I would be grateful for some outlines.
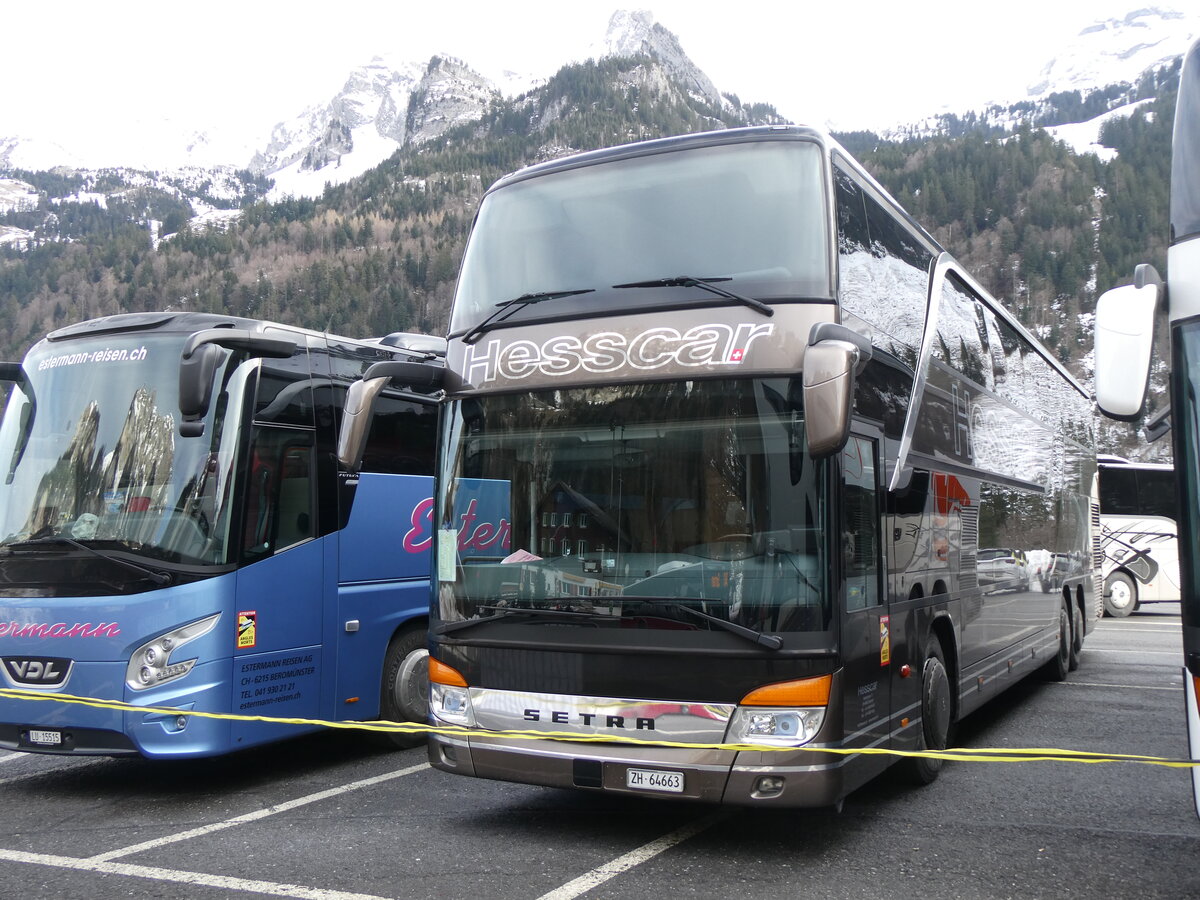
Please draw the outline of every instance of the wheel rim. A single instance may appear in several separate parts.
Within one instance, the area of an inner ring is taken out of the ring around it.
[[[923,704],[922,713],[924,721],[923,727],[926,745],[930,749],[945,749],[949,730],[950,714],[950,688],[948,676],[941,660],[931,656],[925,663],[923,674]]]
[[[392,688],[392,693],[395,706],[405,720],[422,722],[426,720],[428,712],[428,651],[424,647],[409,653],[398,668]]]
[[[1121,579],[1117,579],[1112,582],[1110,586],[1110,601],[1113,607],[1119,609],[1126,609],[1133,601],[1133,593],[1128,583]]]

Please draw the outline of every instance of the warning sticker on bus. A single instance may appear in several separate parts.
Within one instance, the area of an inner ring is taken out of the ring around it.
[[[257,631],[257,611],[240,611],[237,615],[237,645],[238,649],[251,648],[256,645]]]

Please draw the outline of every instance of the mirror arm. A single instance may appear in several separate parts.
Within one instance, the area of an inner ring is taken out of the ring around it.
[[[404,361],[384,361],[370,365],[361,379],[350,385],[346,395],[337,446],[337,459],[346,471],[356,474],[360,470],[377,397],[390,382],[402,383],[408,389],[394,392],[397,397],[425,404],[435,402],[437,398],[417,391],[421,389],[436,391],[442,386],[445,371],[442,365]]]
[[[216,347],[243,351],[254,357],[290,358],[300,345],[290,337],[272,337],[242,329],[214,328],[198,331],[190,335],[181,352],[179,374],[180,421],[178,431],[181,437],[198,437],[204,434],[204,419],[210,406],[213,380],[218,363]]]

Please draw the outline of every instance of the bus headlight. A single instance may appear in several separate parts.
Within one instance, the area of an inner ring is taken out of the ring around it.
[[[796,708],[790,709],[740,708],[736,711],[729,728],[729,742],[785,746],[799,746],[812,740],[820,730],[825,718],[825,707],[817,708]]]
[[[812,740],[822,727],[832,686],[833,675],[823,675],[766,685],[752,691],[742,698],[728,729],[728,741],[734,743],[749,743],[780,746],[799,746]]]
[[[431,711],[436,718],[443,722],[464,727],[474,727],[474,717],[468,688],[431,683]]]
[[[431,656],[428,661],[430,689],[430,711],[435,718],[443,722],[464,727],[474,727],[475,723],[472,709],[468,684],[462,674],[452,667]]]
[[[200,637],[211,631],[220,617],[218,613],[201,620],[181,627],[158,637],[134,650],[127,667],[126,684],[131,690],[140,691],[181,678],[190,672],[198,660],[194,658],[188,660],[171,662],[171,654],[187,643]]]

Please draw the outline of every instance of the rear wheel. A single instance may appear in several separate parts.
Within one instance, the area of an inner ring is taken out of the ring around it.
[[[1123,572],[1114,572],[1106,579],[1104,595],[1104,608],[1107,615],[1114,617],[1127,617],[1132,613],[1137,603],[1137,588],[1132,578]]]
[[[1071,603],[1071,644],[1068,669],[1073,672],[1079,668],[1084,637],[1085,624],[1081,607],[1076,603]]]
[[[1058,649],[1054,656],[1043,668],[1043,674],[1049,681],[1065,681],[1070,667],[1072,639],[1070,613],[1065,600],[1059,608],[1059,632]]]
[[[921,696],[921,728],[917,750],[943,750],[948,746],[952,721],[952,684],[945,665],[944,654],[939,641],[932,636],[927,643],[922,671]],[[938,776],[945,761],[939,758],[911,757],[904,760],[905,772],[915,784],[922,785],[932,783]]]
[[[409,628],[396,635],[389,646],[385,657],[381,689],[381,719],[386,721],[428,723],[428,654],[425,628]],[[378,733],[384,746],[407,748],[418,746],[427,739],[424,733],[409,734],[396,732]]]

